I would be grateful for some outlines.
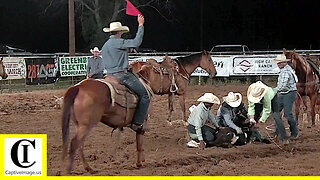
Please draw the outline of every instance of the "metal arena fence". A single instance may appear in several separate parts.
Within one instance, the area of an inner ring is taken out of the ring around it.
[[[61,72],[59,58],[69,56],[65,53],[45,54],[15,53],[17,54],[4,54],[0,56],[6,58],[17,58],[21,60],[18,62],[11,62],[10,71],[9,77],[14,77],[4,80],[0,80],[0,93],[38,90],[67,88],[77,83],[86,78],[86,75],[82,74],[75,76],[61,76]],[[203,71],[197,69],[190,80],[190,84],[193,85],[198,84],[221,85],[225,83],[244,83],[248,84],[257,80],[262,80],[276,83],[277,73],[275,69],[275,65],[271,63],[270,59],[273,59],[277,54],[281,54],[283,51],[252,51],[245,54],[233,52],[227,52],[211,53],[214,62],[218,73],[218,76],[213,79],[209,79]],[[171,52],[167,53],[139,53],[129,54],[130,61],[143,61],[149,58],[154,58],[159,62],[167,54],[172,57],[185,56],[195,52]],[[300,54],[320,55],[320,50],[296,50]],[[15,73],[21,73],[22,72],[23,76],[16,78]],[[76,54],[76,56],[90,56],[90,54]],[[251,65],[251,69],[243,69],[244,67],[248,67],[248,65]],[[248,63],[243,66],[243,62]],[[21,66],[19,71],[18,66]]]

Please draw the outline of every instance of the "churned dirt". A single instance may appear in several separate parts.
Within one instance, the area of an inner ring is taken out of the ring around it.
[[[118,144],[118,134],[116,130],[111,138],[111,128],[101,124],[94,128],[86,140],[84,153],[91,167],[98,172],[92,175],[104,176],[123,175],[192,175],[210,176],[237,175],[301,175],[305,176],[314,175],[320,175],[320,134],[319,125],[312,128],[304,128],[300,121],[300,136],[298,140],[292,141],[289,146],[284,147],[275,143],[269,144],[253,143],[242,146],[227,148],[214,147],[203,150],[186,147],[186,130],[182,125],[176,124],[168,126],[166,122],[167,114],[167,96],[155,96],[153,100],[153,113],[148,123],[150,131],[145,134],[144,145],[146,160],[141,168],[135,167],[136,156],[135,133],[130,129],[125,129]],[[47,160],[48,175],[53,176],[60,174],[60,169],[65,167],[61,160],[62,145],[61,134],[61,110],[54,108],[55,102],[54,96],[63,96],[65,90],[48,90],[0,95],[0,134],[47,134]],[[221,99],[230,91],[241,92],[245,103],[248,84],[221,84],[213,86],[190,86],[187,91],[186,104],[187,108],[193,104],[197,104],[197,99],[206,92],[212,92]],[[84,170],[78,154],[77,153],[73,175],[91,175]],[[270,117],[267,122],[260,127],[263,135],[268,136],[272,131],[267,126],[272,128],[273,121]],[[175,104],[176,110],[173,114],[173,120],[182,120],[179,104],[176,100]],[[73,123],[71,123],[71,138],[75,131]],[[212,113],[216,113],[218,107],[214,106]]]

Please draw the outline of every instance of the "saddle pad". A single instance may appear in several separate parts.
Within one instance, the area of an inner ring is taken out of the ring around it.
[[[113,106],[115,102],[116,103],[121,106],[123,107],[132,108],[136,108],[138,102],[138,98],[136,94],[134,94],[131,90],[115,81],[108,79],[95,79],[105,84],[109,87],[111,94],[112,104]]]

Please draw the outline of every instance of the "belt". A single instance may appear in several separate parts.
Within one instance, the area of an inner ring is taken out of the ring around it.
[[[292,90],[294,91],[281,92],[278,93],[282,94],[287,94],[292,92],[296,92],[298,90]]]
[[[122,70],[124,71],[120,71],[112,73],[108,73],[106,74],[112,75],[116,75],[124,73],[127,73],[129,71],[127,70]]]

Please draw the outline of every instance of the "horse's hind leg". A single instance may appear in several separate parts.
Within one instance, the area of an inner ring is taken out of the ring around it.
[[[73,168],[74,159],[77,148],[83,146],[84,140],[85,138],[89,132],[89,127],[85,125],[82,126],[79,126],[78,125],[76,134],[71,141],[70,146],[69,159],[69,163],[67,167],[67,172],[70,174]],[[87,163],[86,163],[83,152],[83,148],[81,148],[80,151],[81,158],[82,158],[85,169],[87,170],[91,169]]]
[[[81,146],[80,147],[80,151],[79,149],[80,153],[80,156],[83,163],[84,169],[91,173],[92,174],[96,173],[98,171],[94,171],[89,165],[86,161],[85,158],[83,150],[84,150],[84,146],[83,142]]]
[[[141,167],[142,166],[142,162],[146,161],[145,160],[144,152],[143,143],[143,133],[136,133],[136,139],[137,155],[137,164],[136,162],[137,167]]]
[[[311,109],[312,123],[313,128],[315,125],[315,115],[316,101],[317,95],[312,96],[310,97],[311,101]]]

